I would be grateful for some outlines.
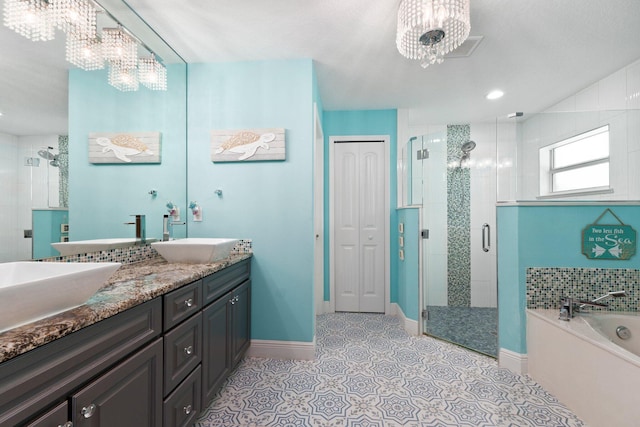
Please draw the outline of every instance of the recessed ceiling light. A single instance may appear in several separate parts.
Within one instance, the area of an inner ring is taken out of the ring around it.
[[[504,92],[500,90],[493,90],[487,94],[486,97],[489,100],[493,100],[501,98],[504,94]]]

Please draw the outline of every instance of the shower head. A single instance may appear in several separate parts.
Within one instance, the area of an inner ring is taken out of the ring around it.
[[[42,149],[37,152],[38,155],[43,158],[47,160],[53,160],[55,159],[55,155],[48,150],[53,149],[52,147],[48,147],[48,149]]]
[[[467,154],[477,147],[475,142],[470,140],[471,141],[468,141],[461,146],[461,149],[464,154]]]

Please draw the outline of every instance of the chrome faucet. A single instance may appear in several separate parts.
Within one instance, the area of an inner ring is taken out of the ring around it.
[[[575,313],[579,311],[586,306],[603,307],[605,308],[609,306],[605,303],[601,303],[597,301],[598,299],[591,301],[579,300],[569,297],[564,297],[561,301],[559,319],[561,320],[568,321],[575,316]]]
[[[135,217],[135,222],[128,222],[124,224],[131,225],[135,225],[136,229],[136,239],[141,243],[146,243],[146,226],[145,215],[131,215]]]
[[[170,239],[170,231],[169,226],[170,228],[169,221],[169,216],[170,215],[166,214],[163,217],[163,236],[162,240],[165,241],[169,241]]]

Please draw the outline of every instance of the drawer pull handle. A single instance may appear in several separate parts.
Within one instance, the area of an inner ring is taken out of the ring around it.
[[[236,296],[230,300],[228,301],[233,305],[235,305],[235,303],[239,302],[239,298],[240,297]]]
[[[184,407],[183,410],[186,415],[189,415],[192,411],[192,406],[190,405],[188,405]]]
[[[189,346],[184,348],[184,351],[186,355],[191,355],[193,352],[193,347],[191,346]]]
[[[96,406],[95,404],[91,404],[87,406],[82,408],[81,411],[81,415],[85,418],[89,418],[94,415],[95,412],[97,407]]]
[[[193,300],[194,299],[190,298],[184,301],[184,305],[187,307],[192,307],[193,305]]]
[[[73,423],[70,421],[67,422],[63,424],[59,424],[58,427],[73,427]]]

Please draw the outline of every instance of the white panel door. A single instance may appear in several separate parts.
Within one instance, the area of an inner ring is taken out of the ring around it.
[[[384,219],[385,193],[384,144],[380,142],[339,142],[335,144],[334,191],[334,211],[335,297],[336,311],[365,312],[385,312],[385,307],[385,223]]]

